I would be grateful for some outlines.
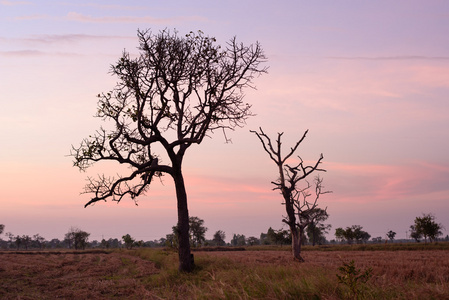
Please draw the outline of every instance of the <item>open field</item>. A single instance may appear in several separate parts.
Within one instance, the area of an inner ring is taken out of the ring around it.
[[[299,264],[291,259],[289,251],[284,247],[281,251],[263,250],[194,252],[197,268],[193,274],[181,274],[177,272],[177,253],[160,249],[117,250],[109,252],[103,251],[69,252],[36,252],[32,254],[20,254],[13,252],[0,252],[0,299],[171,299],[351,299],[352,295],[347,287],[339,283],[336,275],[343,261],[348,262],[353,259],[358,269],[372,268],[372,278],[365,284],[360,286],[362,292],[360,296],[367,299],[449,299],[449,250],[423,250],[407,251],[403,250],[343,251],[336,248],[332,251],[303,251],[305,263]]]

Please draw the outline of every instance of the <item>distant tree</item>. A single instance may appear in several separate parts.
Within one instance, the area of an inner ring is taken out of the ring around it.
[[[193,247],[197,247],[202,245],[205,241],[205,234],[207,230],[207,228],[203,226],[204,222],[205,221],[197,217],[190,217],[189,220],[189,241],[191,246]],[[176,246],[175,248],[179,247],[179,235],[180,233],[177,225],[172,227],[173,235],[173,241]]]
[[[104,249],[108,249],[110,246],[109,242],[103,238],[101,241],[100,246],[100,247]]]
[[[313,222],[311,223],[310,223],[306,230],[308,239],[310,244],[311,243],[313,247],[317,244],[321,245],[325,243],[326,243],[326,239],[325,234],[329,233],[330,228],[331,229],[332,225],[330,224],[316,224]]]
[[[352,244],[354,240],[358,243],[367,242],[371,236],[370,234],[365,231],[362,231],[363,227],[359,225],[354,225],[350,227],[346,227],[346,229],[341,228],[337,228],[335,234],[336,238],[341,241],[347,240],[345,241],[349,244]]]
[[[260,237],[259,239],[261,244],[264,245],[268,245],[272,242],[269,241],[267,233],[262,233],[261,232]]]
[[[395,232],[391,230],[386,233],[387,236],[390,240],[391,241],[393,242],[394,238],[395,238],[396,232]]]
[[[54,249],[57,248],[61,248],[63,247],[62,242],[58,239],[54,238],[56,239],[53,239],[47,242],[47,247],[50,248]]]
[[[174,233],[170,234],[167,234],[166,237],[165,242],[166,246],[172,248],[177,249],[178,247],[178,242],[177,235]],[[173,232],[175,232],[175,227],[173,227]]]
[[[422,233],[419,230],[415,225],[411,225],[410,228],[410,237],[414,239],[416,243],[417,242],[420,242],[420,238],[422,237]]]
[[[15,237],[16,237],[13,233],[9,232],[6,232],[5,234],[8,238],[8,246],[9,248],[13,248],[15,243]]]
[[[199,144],[216,129],[226,131],[242,126],[247,118],[252,115],[249,104],[243,101],[245,88],[252,87],[254,77],[266,72],[266,68],[259,67],[266,59],[259,44],[247,46],[237,42],[235,38],[229,41],[225,50],[215,44],[215,38],[205,36],[201,31],[197,34],[192,32],[184,36],[164,30],[156,34],[149,31],[138,31],[140,56],[134,58],[126,51],[112,68],[111,73],[118,77],[116,87],[110,92],[98,95],[98,117],[113,121],[115,130],[109,131],[101,128],[97,133],[88,139],[83,140],[79,148],[73,148],[74,164],[82,170],[99,161],[113,161],[130,166],[130,174],[114,178],[103,175],[96,179],[90,178],[85,192],[95,194],[86,205],[99,201],[109,199],[119,201],[127,195],[134,199],[148,190],[154,176],[159,178],[163,173],[168,174],[173,178],[177,198],[179,243],[179,270],[190,272],[193,268],[190,252],[189,229],[189,218],[186,189],[182,169],[183,158],[188,148],[192,145]],[[167,162],[163,162],[160,155],[164,155]]]
[[[22,236],[17,235],[15,238],[15,243],[17,247],[18,250],[21,246],[27,250],[28,250],[29,247],[32,240],[30,236],[26,235],[22,235]]]
[[[291,244],[291,235],[289,231],[283,229],[275,230],[270,227],[269,228],[266,234],[261,235],[262,239],[260,241],[261,244],[273,244],[278,245]]]
[[[337,241],[342,242],[346,240],[346,234],[344,229],[340,227],[338,228],[336,228],[335,232],[335,236]]]
[[[257,238],[253,236],[249,237],[247,239],[247,244],[251,245],[251,246],[255,245],[259,245],[260,244],[260,240]]]
[[[167,239],[162,237],[162,239],[161,237],[158,241],[157,239],[157,246],[166,246],[166,243]]]
[[[16,245],[17,249],[19,249],[22,244],[22,237],[19,235],[17,235],[14,240],[14,241]]]
[[[364,231],[363,231],[361,235],[361,239],[360,239],[362,243],[367,243],[371,237],[371,236],[368,232]]]
[[[277,237],[276,233],[274,229],[271,228],[273,227],[269,227],[268,231],[267,229],[266,237],[268,241],[269,244],[276,244],[277,242]]]
[[[317,212],[316,211],[317,216],[315,220],[314,220],[308,225],[306,230],[309,241],[314,247],[316,243],[321,244],[322,244],[326,241],[325,236],[328,232],[332,226],[330,225],[332,224],[325,224],[321,223],[324,222],[329,216],[326,210],[324,210],[320,208],[316,208]]]
[[[84,250],[87,245],[90,234],[76,227],[71,227],[67,233],[65,235],[65,239],[64,241],[68,244],[69,248],[75,247],[75,250],[82,249]]]
[[[341,228],[337,228],[335,232],[335,237],[336,235],[337,240],[341,241],[345,241],[349,244],[352,244],[354,240],[354,232],[352,228],[350,227],[346,227],[346,229]]]
[[[299,155],[299,162],[295,162],[295,165],[288,165],[286,162],[296,151],[298,147],[305,138],[308,131],[306,131],[298,142],[283,156],[281,152],[281,138],[284,133],[278,133],[274,146],[268,135],[263,132],[262,127],[257,131],[252,131],[259,139],[265,151],[274,162],[278,169],[279,178],[276,182],[272,182],[275,186],[274,190],[279,190],[283,198],[286,209],[287,215],[282,221],[289,226],[292,240],[292,253],[294,258],[299,261],[305,261],[301,256],[301,251],[302,239],[305,235],[305,228],[317,218],[317,212],[318,200],[321,195],[329,192],[323,190],[322,180],[318,175],[315,179],[315,194],[311,200],[309,200],[312,195],[308,190],[312,187],[306,179],[312,174],[319,171],[326,171],[318,167],[323,159],[322,153],[314,165],[307,166]],[[305,181],[307,184],[303,187],[299,187],[300,183]]]
[[[364,228],[362,226],[358,225],[354,225],[349,229],[353,231],[353,236],[357,243],[366,243],[369,239],[371,236],[370,234],[365,231],[361,230]]]
[[[0,224],[0,234],[2,234],[4,230],[5,226],[6,225]]]
[[[291,233],[287,230],[281,229],[276,231],[275,232],[275,236],[276,244],[284,245],[289,244],[291,245],[292,241],[291,237]],[[304,237],[302,240],[303,241],[305,241]]]
[[[37,246],[38,248],[42,249],[45,242],[45,238],[39,235],[40,234],[37,234],[33,235],[33,241]]]
[[[371,239],[373,240],[372,241],[375,243],[381,243],[382,241],[382,237],[376,237]]]
[[[194,247],[198,247],[202,245],[205,241],[205,234],[208,229],[204,226],[204,220],[201,219],[197,217],[190,217],[189,219],[190,235],[191,245]]]
[[[91,234],[81,230],[75,233],[75,238],[74,243],[75,249],[85,249],[88,243],[88,238],[90,235]]]
[[[217,230],[213,237],[213,242],[218,246],[224,246],[226,244],[225,240],[226,236],[224,231],[220,230]]]
[[[246,245],[246,239],[245,235],[235,234],[234,235],[231,241],[231,245],[234,246],[242,246]]]
[[[416,232],[416,234],[420,234],[424,237],[425,241],[425,243],[427,243],[427,239],[428,237],[430,242],[431,242],[435,241],[438,236],[442,235],[442,231],[441,230],[443,229],[442,225],[435,222],[435,217],[431,214],[423,214],[423,216],[421,217],[416,217],[415,220],[414,229]]]
[[[94,240],[90,242],[89,241],[88,246],[91,248],[98,248],[100,246],[100,242],[97,241],[99,240]]]
[[[121,248],[121,241],[120,241],[116,238],[111,238],[109,239],[108,239],[107,243],[109,244],[111,248]]]
[[[122,236],[122,238],[125,244],[126,248],[130,250],[134,246],[135,242],[135,238],[134,240],[129,234],[125,234],[127,235]]]

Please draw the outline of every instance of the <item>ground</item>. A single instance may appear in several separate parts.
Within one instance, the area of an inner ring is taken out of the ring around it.
[[[183,299],[341,299],[354,298],[351,292],[337,280],[335,275],[344,262],[355,261],[357,268],[364,270],[372,267],[372,277],[366,286],[360,286],[363,291],[363,297],[370,299],[449,299],[449,251],[444,250],[352,251],[304,251],[303,256],[306,262],[300,263],[293,261],[290,251],[228,251],[194,252],[197,269],[193,274],[178,274],[176,253],[164,250],[142,249],[138,250],[69,252],[60,251],[42,252],[12,252],[0,251],[0,299]]]

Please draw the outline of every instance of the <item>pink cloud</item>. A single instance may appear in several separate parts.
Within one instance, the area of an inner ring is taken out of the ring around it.
[[[438,165],[425,162],[414,162],[409,164],[393,165],[369,165],[365,164],[355,165],[327,162],[330,175],[327,182],[331,186],[335,193],[332,197],[339,200],[354,202],[362,202],[376,200],[380,200],[413,199],[432,200],[430,195],[445,195],[449,199],[449,187],[444,183],[449,181],[449,165]]]
[[[259,201],[256,199],[269,198],[277,193],[273,192],[269,183],[261,181],[256,181],[257,179],[242,180],[238,178],[234,178],[214,176],[202,176],[194,175],[185,177],[186,186],[190,198],[197,199],[194,201],[209,202],[217,203],[217,201],[222,202],[246,202]]]

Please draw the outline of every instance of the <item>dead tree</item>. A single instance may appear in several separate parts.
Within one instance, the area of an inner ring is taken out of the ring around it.
[[[153,179],[168,174],[174,181],[177,200],[180,270],[190,272],[193,267],[190,251],[189,236],[189,218],[186,189],[182,169],[183,158],[190,145],[199,144],[215,130],[223,131],[232,130],[245,124],[245,120],[252,115],[249,104],[243,101],[243,90],[248,87],[252,88],[252,80],[257,76],[266,72],[266,68],[259,65],[266,60],[259,43],[248,46],[238,43],[235,38],[230,40],[223,49],[219,45],[215,45],[215,38],[205,36],[202,32],[188,34],[183,36],[164,30],[157,34],[147,31],[138,31],[140,54],[135,58],[125,51],[117,63],[112,66],[111,73],[117,77],[117,84],[112,91],[98,95],[98,111],[97,116],[112,123],[108,130],[101,128],[93,135],[82,141],[80,147],[73,147],[74,165],[82,170],[99,161],[108,161],[129,166],[127,174],[114,177],[100,175],[96,178],[89,178],[84,192],[93,194],[92,198],[86,205],[109,199],[119,202],[126,196],[134,199],[148,191]]]
[[[320,216],[325,210],[321,210],[317,209],[320,195],[328,193],[330,191],[324,191],[322,183],[323,179],[318,176],[314,177],[314,185],[315,191],[314,196],[310,191],[312,186],[307,179],[312,173],[320,171],[325,172],[325,170],[319,167],[324,157],[322,154],[315,164],[310,166],[306,165],[300,156],[298,156],[299,162],[291,166],[285,162],[292,156],[305,138],[308,132],[307,130],[301,138],[289,151],[285,156],[282,155],[281,138],[284,133],[278,133],[274,146],[268,135],[263,132],[262,128],[259,128],[259,132],[251,130],[260,140],[264,149],[275,163],[278,169],[279,175],[279,179],[271,183],[276,186],[272,190],[279,190],[282,195],[287,214],[282,221],[288,225],[291,233],[292,241],[292,251],[294,259],[302,262],[304,260],[301,256],[301,240],[304,236],[306,227]],[[304,187],[299,185],[304,182]]]

